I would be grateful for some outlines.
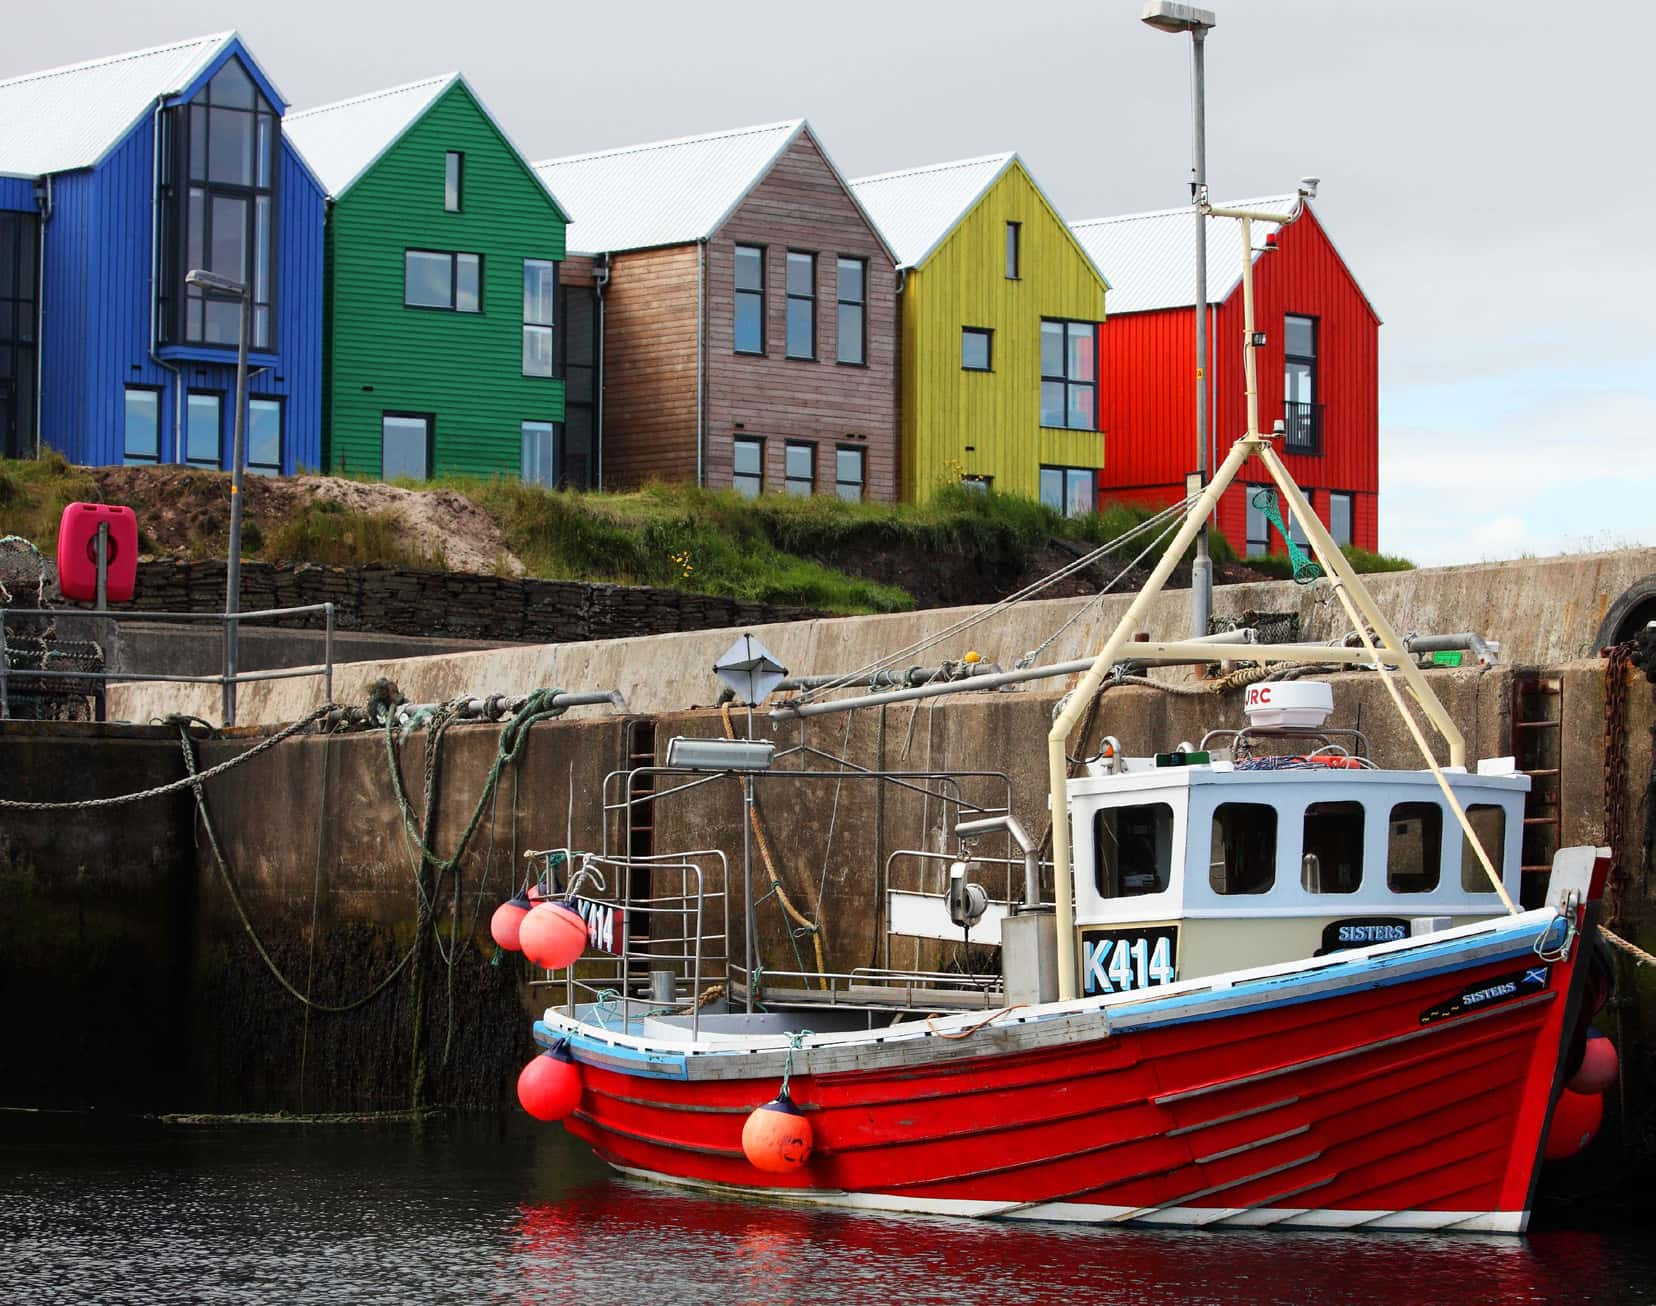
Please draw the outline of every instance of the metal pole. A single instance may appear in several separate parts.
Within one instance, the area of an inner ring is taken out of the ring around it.
[[[8,718],[8,691],[7,678],[9,659],[9,653],[7,649],[5,630],[5,609],[0,605],[0,721]]]
[[[107,580],[109,527],[107,522],[99,522],[95,543],[97,575],[96,576],[96,595],[95,606],[97,611],[102,612],[107,610]]]
[[[1196,467],[1200,487],[1206,487],[1208,466],[1207,279],[1204,205],[1207,199],[1205,172],[1205,87],[1204,68],[1205,28],[1197,27],[1192,32],[1193,116],[1194,120],[1192,194],[1195,229],[1196,302],[1195,309],[1196,371]],[[1209,549],[1207,521],[1205,517],[1196,541],[1191,580],[1191,635],[1206,635],[1212,606],[1212,567]]]
[[[330,602],[324,603],[325,617],[324,665],[324,701],[331,704],[333,700],[333,647],[334,625],[334,605]]]
[[[251,313],[251,287],[244,284],[242,291],[237,363],[236,395],[233,425],[231,503],[227,565],[226,617],[224,637],[225,671],[222,701],[225,726],[234,726],[236,717],[237,675],[239,667],[239,623],[231,618],[239,610],[240,558],[242,535],[242,492],[247,375],[247,355]]]
[[[751,835],[754,805],[754,781],[751,773],[745,773],[743,779],[744,818],[743,823],[743,854],[747,983],[746,988],[746,1012],[752,1014],[755,1004],[757,943],[756,936],[757,920],[752,888]],[[751,742],[753,731],[753,706],[750,702],[747,706],[747,737]]]

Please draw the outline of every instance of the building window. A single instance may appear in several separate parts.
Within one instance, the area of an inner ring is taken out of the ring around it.
[[[1251,484],[1245,487],[1246,501],[1246,530],[1245,557],[1258,557],[1267,555],[1270,550],[1269,521],[1265,511],[1255,500],[1268,491],[1266,486]]]
[[[427,414],[385,413],[382,417],[382,459],[381,480],[407,479],[419,481],[429,479],[431,470],[433,434],[433,417]]]
[[[789,251],[786,260],[786,330],[785,351],[788,358],[814,361],[816,354],[815,254]]]
[[[961,476],[960,483],[963,489],[970,493],[988,493],[992,488],[994,476],[978,474],[966,474]]]
[[[1078,516],[1097,511],[1096,473],[1093,469],[1043,465],[1040,469],[1039,486],[1041,504],[1067,516]]]
[[[1311,803],[1306,810],[1304,819],[1301,882],[1303,890],[1315,894],[1348,894],[1358,891],[1362,877],[1364,810],[1361,803],[1345,801]]]
[[[32,453],[35,424],[34,385],[37,373],[35,339],[37,320],[37,219],[33,213],[0,212],[0,457],[22,457]]]
[[[737,245],[735,249],[734,283],[735,289],[734,318],[734,353],[763,354],[765,350],[765,252],[764,247]]]
[[[1043,319],[1041,325],[1041,373],[1040,424],[1044,427],[1095,430],[1095,387],[1096,381],[1095,348],[1096,331],[1093,324]]]
[[[523,265],[523,314],[522,369],[525,376],[550,377],[554,375],[554,332],[556,293],[556,264],[548,260],[525,259]]]
[[[1005,225],[1005,279],[1020,279],[1020,261],[1021,223],[1008,221]]]
[[[129,464],[155,464],[161,462],[160,431],[160,393],[155,388],[127,387],[125,391],[124,420],[124,463]]]
[[[837,261],[837,282],[836,361],[843,364],[861,365],[866,362],[866,259],[840,257]]]
[[[1302,522],[1297,519],[1291,507],[1285,506],[1285,520],[1289,537],[1300,549],[1308,549],[1310,545]],[[1314,511],[1315,490],[1304,488],[1303,493],[1308,506]]]
[[[1099,809],[1094,821],[1096,887],[1100,897],[1113,898],[1160,893],[1169,886],[1174,811],[1168,803],[1157,803]]]
[[[565,381],[565,417],[558,430],[560,486],[584,490],[594,487],[597,471],[596,425],[597,373],[599,355],[597,297],[593,287],[566,285],[559,277],[557,322],[558,373]]]
[[[253,473],[263,475],[281,475],[283,470],[283,402],[280,398],[266,397],[249,399],[247,422],[246,469]]]
[[[1421,893],[1434,891],[1439,884],[1442,855],[1442,808],[1434,802],[1405,802],[1391,807],[1388,826],[1387,880],[1390,891],[1402,893]]]
[[[1284,447],[1286,451],[1313,454],[1321,452],[1321,407],[1317,400],[1317,318],[1285,314],[1284,426],[1285,430]]]
[[[988,371],[992,370],[992,331],[988,329],[963,327],[961,338],[961,366],[963,370]]]
[[[835,454],[836,482],[836,494],[842,501],[857,501],[863,500],[865,489],[866,453],[862,448],[837,447]]]
[[[162,134],[162,275],[158,283],[157,326],[162,342],[235,348],[239,342],[241,304],[235,299],[208,298],[201,289],[185,284],[189,270],[204,269],[249,286],[253,300],[249,346],[257,351],[276,348],[274,306],[279,119],[239,61],[231,58],[189,103],[166,110]]]
[[[481,254],[417,250],[406,250],[405,255],[405,306],[473,313],[481,312]]]
[[[1277,850],[1277,810],[1268,804],[1231,802],[1221,804],[1214,810],[1210,847],[1209,884],[1214,893],[1224,895],[1249,895],[1267,893],[1274,884]]]
[[[462,152],[449,151],[445,153],[444,192],[444,211],[457,213],[462,210],[462,191],[464,156]]]
[[[542,421],[523,421],[521,425],[522,452],[521,477],[523,483],[553,488],[558,484],[556,424]]]
[[[764,459],[764,441],[758,438],[736,437],[733,442],[733,489],[744,497],[757,498],[764,489],[763,463]]]
[[[1504,875],[1505,826],[1506,820],[1504,808],[1497,804],[1472,804],[1465,808],[1467,819],[1489,859],[1497,875]],[[1474,848],[1463,832],[1461,838],[1462,848],[1460,882],[1463,891],[1495,893],[1494,887]]]
[[[787,494],[803,497],[813,495],[815,487],[815,445],[810,443],[788,442],[785,446],[784,475],[784,487]]]
[[[1329,532],[1336,545],[1349,548],[1353,543],[1353,497],[1351,493],[1337,492],[1329,492],[1328,514]]]
[[[185,446],[186,462],[195,466],[221,468],[224,463],[222,447],[222,396],[216,393],[189,392],[186,402],[186,433]]]

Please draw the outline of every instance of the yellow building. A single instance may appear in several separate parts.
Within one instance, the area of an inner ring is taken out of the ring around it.
[[[852,189],[898,256],[901,281],[901,495],[907,501],[925,501],[942,484],[959,480],[1047,502],[1067,512],[1091,510],[1104,453],[1098,422],[1097,332],[1104,316],[1106,281],[1014,152],[878,175],[851,182]]]

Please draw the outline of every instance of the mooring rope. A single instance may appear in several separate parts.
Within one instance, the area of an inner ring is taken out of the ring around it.
[[[1609,943],[1632,956],[1639,964],[1656,966],[1656,956],[1646,951],[1600,924],[1599,933]]]

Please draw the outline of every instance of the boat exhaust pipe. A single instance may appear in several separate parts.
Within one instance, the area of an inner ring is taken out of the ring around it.
[[[955,827],[955,835],[965,842],[998,831],[1006,831],[1023,853],[1025,872],[1025,886],[1022,910],[1034,910],[1040,906],[1039,847],[1015,816],[1008,813],[957,823]]]

